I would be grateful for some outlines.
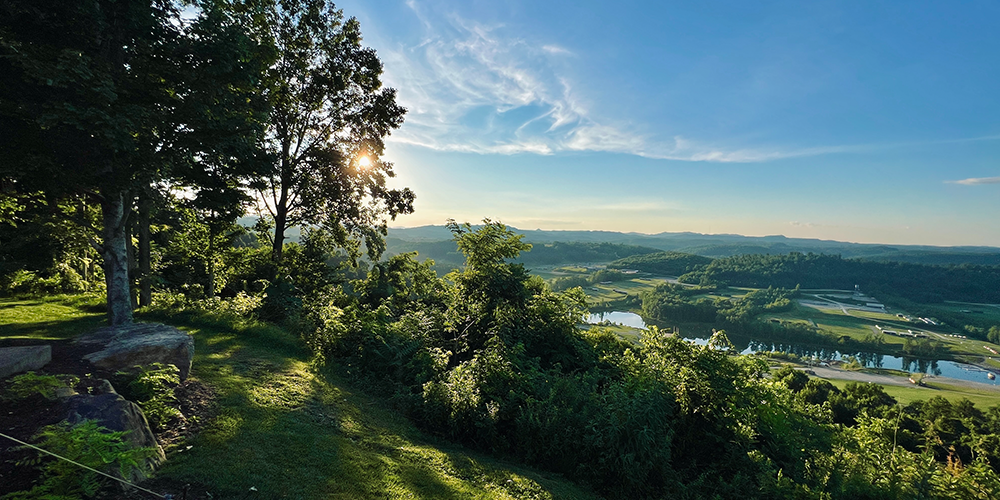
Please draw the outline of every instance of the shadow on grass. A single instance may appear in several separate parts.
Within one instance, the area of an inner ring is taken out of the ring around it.
[[[278,330],[258,329],[253,333],[232,331],[216,326],[186,325],[175,316],[173,324],[190,329],[196,340],[196,355],[191,374],[217,391],[217,416],[197,438],[168,452],[169,460],[157,475],[161,480],[174,484],[193,483],[212,493],[214,498],[425,498],[460,499],[471,498],[597,498],[569,482],[555,488],[568,494],[551,494],[538,473],[523,472],[495,460],[436,445],[396,413],[374,400],[346,389],[340,381],[314,369],[308,351]]]
[[[336,378],[315,370],[310,352],[299,339],[278,327],[196,312],[138,312],[139,321],[157,321],[185,329],[193,335],[196,343],[192,375],[216,391],[215,416],[197,437],[168,449],[169,460],[156,475],[163,485],[195,484],[214,498],[254,499],[275,498],[490,498],[597,498],[569,482],[556,486],[569,494],[553,495],[538,474],[485,457],[473,456],[460,448],[426,438],[404,418],[379,401],[354,393]],[[68,337],[104,324],[104,314],[89,314],[80,310],[91,302],[48,300],[5,304],[0,311],[0,336]]]
[[[105,319],[103,315],[78,317],[70,319],[20,323],[12,323],[0,324],[0,339],[9,338],[54,339],[67,339],[105,325]]]

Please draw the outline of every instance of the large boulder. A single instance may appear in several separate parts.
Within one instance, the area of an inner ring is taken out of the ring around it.
[[[22,372],[40,369],[51,361],[52,355],[52,349],[50,345],[13,347],[0,348],[0,379]]]
[[[65,401],[68,414],[66,420],[73,425],[86,420],[95,420],[98,424],[112,431],[126,431],[125,440],[135,448],[149,447],[155,450],[155,455],[146,460],[146,466],[133,471],[132,476],[124,479],[134,483],[144,480],[160,464],[166,460],[164,452],[157,442],[142,411],[136,404],[125,399],[114,391],[98,395],[80,394],[69,397]]]
[[[194,341],[191,336],[173,327],[157,323],[136,323],[115,327],[105,327],[77,338],[74,343],[95,347],[96,351],[86,355],[82,358],[99,367],[110,370],[116,370],[155,363],[172,364],[179,368],[181,381],[186,379],[189,373],[194,354]]]

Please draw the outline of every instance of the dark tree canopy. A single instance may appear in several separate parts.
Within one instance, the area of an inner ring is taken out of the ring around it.
[[[52,201],[82,195],[102,206],[101,241],[92,241],[104,259],[110,322],[116,324],[131,322],[130,280],[128,275],[127,242],[129,218],[137,194],[160,183],[177,181],[196,186],[228,186],[233,177],[251,174],[253,162],[236,160],[251,157],[258,137],[260,108],[252,98],[262,52],[245,35],[242,23],[214,2],[199,3],[199,17],[193,21],[183,21],[175,3],[163,0],[69,2],[53,0],[17,0],[0,4],[0,178],[8,192],[41,193]]]

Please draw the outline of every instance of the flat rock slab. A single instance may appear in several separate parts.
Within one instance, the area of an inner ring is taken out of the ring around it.
[[[191,336],[173,327],[157,323],[136,323],[128,325],[101,328],[78,338],[73,342],[86,346],[92,346],[97,350],[82,357],[95,366],[109,370],[116,370],[155,363],[172,364],[178,367],[181,380],[185,380],[189,374],[194,354],[194,341]]]
[[[52,358],[52,349],[50,345],[43,345],[39,346],[29,346],[0,348],[0,379],[22,372],[40,369],[50,362]]]

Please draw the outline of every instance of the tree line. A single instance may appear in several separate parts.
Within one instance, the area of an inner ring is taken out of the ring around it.
[[[867,293],[892,295],[923,303],[933,303],[948,300],[976,302],[1000,302],[1000,266],[961,265],[953,266],[938,266],[893,262],[878,262],[846,259],[833,255],[791,253],[786,255],[743,255],[719,259],[680,278],[682,282],[709,285],[719,284],[760,288],[770,286],[789,288],[797,286],[810,289],[832,289],[853,290],[856,284]]]

